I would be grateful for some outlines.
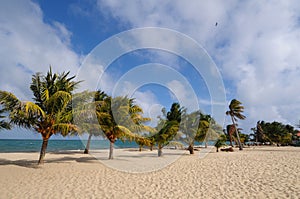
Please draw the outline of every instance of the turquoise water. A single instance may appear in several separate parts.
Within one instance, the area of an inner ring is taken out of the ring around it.
[[[23,139],[25,140],[17,139],[0,139],[0,152],[39,152],[41,148],[42,142],[42,140],[31,140]],[[60,151],[71,150],[84,150],[85,148],[86,140],[80,141],[82,140],[52,140],[50,139],[48,143],[47,151],[50,152]],[[109,142],[106,140],[91,140],[90,149],[105,149],[109,148]],[[115,144],[115,148],[137,148],[138,146],[135,142],[131,142],[125,141],[124,143],[118,140]]]

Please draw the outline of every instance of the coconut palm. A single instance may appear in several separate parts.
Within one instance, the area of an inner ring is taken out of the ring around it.
[[[138,133],[146,131],[151,130],[151,127],[144,125],[144,122],[148,121],[151,119],[142,117],[142,110],[139,106],[135,104],[133,99],[130,99],[126,97],[119,97],[113,98],[108,96],[103,99],[102,103],[97,104],[96,109],[97,118],[103,132],[107,138],[110,142],[109,159],[113,159],[113,152],[114,144],[117,139],[123,140],[127,139],[147,142],[148,141],[138,134]],[[145,145],[150,145],[150,143],[146,143]]]
[[[85,147],[84,154],[88,154],[89,152],[92,136],[105,136],[102,131],[97,119],[95,112],[95,108],[97,104],[102,103],[104,99],[107,95],[106,93],[100,90],[95,92],[87,91],[82,91],[84,92],[74,94],[73,97],[72,103],[73,107],[73,112],[74,122],[79,129],[79,131],[75,133],[78,134],[88,133],[88,138],[87,143]]]
[[[205,142],[205,148],[207,148],[207,143],[209,138],[212,137],[212,134],[216,134],[215,133],[211,127],[211,124],[213,120],[210,115],[206,115],[201,113],[200,115],[200,119],[198,127],[197,134],[195,138],[195,140],[201,142]]]
[[[194,144],[195,140],[198,130],[199,123],[200,117],[200,111],[196,111],[189,114],[188,114],[186,109],[185,108],[182,112],[182,119],[180,125],[180,130],[184,135],[184,143],[185,141],[188,145],[188,149],[190,153],[190,154],[194,154]]]
[[[41,134],[43,141],[40,153],[38,164],[43,164],[49,138],[56,133],[65,136],[72,131],[77,131],[76,126],[72,122],[72,105],[71,107],[72,92],[79,82],[72,81],[76,76],[69,77],[69,72],[60,74],[52,73],[51,67],[45,76],[40,73],[36,73],[32,78],[32,82],[30,88],[34,95],[33,102],[29,101],[21,101],[14,94],[4,91],[0,91],[0,101],[6,110],[10,110],[9,116],[10,122],[18,126],[34,130]]]
[[[227,135],[228,135],[230,143],[230,146],[234,147],[233,146],[233,141],[232,143],[233,139],[233,134],[235,131],[235,125],[231,124],[230,124],[226,126]]]
[[[219,148],[226,145],[226,136],[224,134],[220,135],[220,136],[216,142],[214,146],[216,147],[216,152],[219,152]]]
[[[220,132],[222,132],[222,128],[210,115],[202,114],[201,113],[197,134],[195,138],[196,141],[203,142],[205,143],[205,148],[207,148],[207,145],[208,141],[214,141],[218,139],[220,135]]]
[[[162,156],[162,148],[167,145],[168,145],[170,141],[174,138],[179,130],[179,126],[181,121],[182,109],[179,103],[173,103],[169,112],[167,113],[166,118],[167,119],[163,126],[159,131],[158,133],[154,135],[154,139],[158,146],[158,155],[159,157]]]
[[[234,99],[230,102],[229,106],[229,110],[227,112],[226,110],[226,115],[229,115],[231,118],[232,122],[235,127],[235,130],[239,147],[239,150],[243,150],[240,139],[238,131],[236,121],[237,123],[237,119],[239,119],[243,120],[247,117],[242,114],[244,110],[244,107],[243,107],[241,102],[235,99]]]
[[[189,144],[188,149],[190,153],[190,154],[194,154],[194,142],[197,141],[201,142],[205,141],[205,145],[207,148],[207,142],[209,138],[213,140],[213,137],[217,137],[219,136],[215,136],[215,132],[213,128],[211,128],[214,121],[212,117],[209,115],[204,114],[200,111],[196,111],[189,114],[187,114],[184,110],[181,123],[181,130],[185,136],[185,141]]]
[[[238,143],[236,136],[234,136],[234,132],[235,134],[237,123],[236,126],[233,124],[228,124],[226,130],[227,128],[227,135],[229,139],[230,143],[230,146],[234,147],[233,146],[232,140],[233,141],[236,143]],[[239,133],[239,135],[241,130],[242,130],[241,128],[237,128],[237,130]]]

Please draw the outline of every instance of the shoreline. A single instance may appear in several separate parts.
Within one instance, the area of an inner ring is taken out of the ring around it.
[[[179,157],[173,162],[157,170],[135,173],[117,170],[105,165],[106,161],[120,165],[132,161],[144,160],[140,162],[151,164],[155,158],[157,164],[171,155],[168,150],[163,150],[165,156],[161,158],[148,156],[144,157],[135,156],[136,153],[150,154],[148,152],[128,151],[122,154],[123,149],[115,149],[115,160],[107,160],[108,151],[103,153],[107,159],[100,161],[80,151],[67,151],[59,153],[46,153],[45,164],[37,167],[38,153],[0,153],[0,193],[0,198],[101,198],[218,198],[297,198],[300,194],[300,173],[298,172],[300,164],[300,147],[282,147],[258,146],[245,148],[242,152],[235,148],[235,152],[215,152],[214,148],[200,159],[200,151],[195,151],[195,155],[189,155],[187,151],[183,150],[184,154]],[[126,160],[128,153],[135,157]],[[158,155],[155,149],[153,154]]]

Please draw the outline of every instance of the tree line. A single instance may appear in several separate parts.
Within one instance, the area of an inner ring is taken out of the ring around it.
[[[151,148],[156,145],[158,149],[158,156],[161,156],[163,147],[173,142],[175,136],[179,137],[179,141],[186,141],[189,145],[190,153],[193,153],[194,141],[205,141],[207,132],[211,132],[211,137],[215,132],[210,127],[211,122],[215,126],[215,130],[220,129],[214,120],[210,116],[198,111],[189,114],[185,108],[181,107],[179,103],[173,103],[169,111],[162,109],[163,115],[159,120],[157,127],[154,128],[146,125],[150,118],[143,117],[143,109],[135,103],[134,99],[131,99],[126,96],[112,97],[100,90],[94,92],[86,91],[79,93],[74,93],[75,89],[79,86],[80,81],[75,81],[75,76],[70,76],[70,72],[57,73],[53,73],[51,67],[45,75],[39,73],[33,74],[30,89],[33,94],[33,101],[21,101],[12,93],[5,91],[0,91],[1,119],[8,115],[8,121],[1,120],[1,128],[9,129],[14,125],[33,130],[41,134],[42,140],[42,144],[38,163],[43,164],[49,139],[52,135],[59,134],[63,136],[70,135],[76,135],[84,133],[89,133],[89,141],[92,136],[102,136],[107,138],[110,142],[110,146],[109,159],[113,159],[113,152],[114,144],[117,139],[135,141],[141,146],[148,146]],[[88,153],[88,146],[85,152]]]
[[[230,140],[234,138],[242,151],[242,146],[240,134],[237,125],[237,120],[247,118],[242,114],[244,109],[240,101],[233,99],[226,114],[230,116],[232,120],[231,128],[227,133],[227,138],[225,132],[219,124],[209,115],[205,114],[199,110],[189,113],[187,109],[183,107],[178,103],[173,103],[169,111],[164,108],[158,122],[157,127],[152,127],[147,125],[151,118],[144,117],[142,108],[137,104],[134,99],[123,96],[113,97],[100,90],[96,91],[85,91],[78,93],[73,92],[79,85],[81,81],[75,81],[75,76],[70,76],[70,72],[57,73],[53,73],[51,67],[45,75],[39,73],[33,74],[30,89],[34,96],[33,101],[21,101],[12,93],[5,91],[0,91],[0,103],[1,107],[0,114],[0,128],[10,129],[13,125],[34,130],[42,135],[42,144],[38,163],[43,164],[49,139],[52,135],[61,134],[62,136],[88,133],[89,135],[85,153],[88,153],[90,142],[92,136],[101,136],[106,138],[110,142],[109,159],[113,159],[113,154],[114,144],[117,139],[135,141],[140,147],[140,151],[145,145],[152,150],[155,145],[158,150],[158,156],[162,156],[162,149],[166,146],[172,144],[176,146],[186,142],[190,154],[194,154],[194,144],[196,141],[206,143],[211,140],[217,141],[215,145],[217,149],[225,144],[228,136]],[[270,136],[268,131],[269,125],[264,123],[259,123],[260,129],[256,130],[257,134],[257,139],[276,138],[278,142],[282,140],[276,135]],[[266,137],[259,138],[259,135],[263,135]],[[6,115],[9,120],[4,120]],[[285,136],[284,140],[290,139]],[[278,131],[280,135],[282,131]]]

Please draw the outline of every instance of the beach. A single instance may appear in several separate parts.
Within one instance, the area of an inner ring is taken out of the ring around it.
[[[0,153],[0,198],[121,198],[300,198],[300,147],[249,147],[240,152],[236,147],[234,152],[215,152],[214,148],[205,155],[198,151],[193,155],[189,155],[188,151],[178,150],[164,150],[164,157],[155,157],[157,151],[151,152],[147,150],[140,152],[133,150],[119,149],[115,150],[115,160],[105,160],[107,153],[103,153],[103,156],[91,155],[82,154],[82,151],[68,151],[56,153],[46,153],[45,164],[41,166],[37,166],[38,153]],[[129,166],[128,162],[133,165],[143,162],[143,164],[156,165],[152,170],[145,171]],[[166,164],[159,169],[155,169],[158,164]],[[116,164],[120,168],[113,168]]]

